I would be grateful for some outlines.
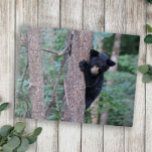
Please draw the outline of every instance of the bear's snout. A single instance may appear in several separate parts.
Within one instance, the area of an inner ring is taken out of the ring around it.
[[[91,73],[95,75],[99,74],[99,67],[97,66],[93,66],[91,69]]]

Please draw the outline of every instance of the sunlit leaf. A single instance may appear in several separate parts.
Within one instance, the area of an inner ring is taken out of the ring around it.
[[[20,134],[21,133],[24,131],[25,125],[23,122],[17,122],[14,127],[14,130],[15,132]]]
[[[8,125],[4,125],[0,130],[0,134],[2,137],[7,136],[8,136],[10,132],[13,128],[12,126]]]
[[[149,72],[150,69],[150,65],[146,64],[144,65],[142,65],[138,67],[138,70],[142,73],[144,74]]]
[[[6,109],[9,103],[4,103],[0,105],[0,112]]]
[[[21,139],[21,145],[18,147],[17,152],[24,152],[28,149],[29,145],[29,141],[26,139]]]
[[[7,144],[3,145],[3,151],[6,152],[13,152],[13,150],[17,148],[20,144],[20,140],[19,137],[15,136],[11,137],[11,138],[8,142]]]
[[[152,32],[152,26],[148,24],[146,24],[146,27],[148,32]]]
[[[42,129],[43,128],[39,127],[35,129],[33,133],[34,136],[39,136],[42,131]]]
[[[145,43],[151,44],[152,42],[152,34],[148,34],[145,38],[145,40],[144,38]]]
[[[32,135],[28,137],[27,138],[28,142],[29,140],[29,144],[33,144],[37,139],[37,137]]]
[[[144,83],[148,83],[152,81],[152,76],[149,74],[144,74],[142,80]]]

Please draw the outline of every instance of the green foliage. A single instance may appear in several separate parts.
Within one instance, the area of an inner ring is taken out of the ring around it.
[[[146,25],[147,31],[151,33],[152,32],[152,28],[151,25],[147,24]]]
[[[29,145],[29,141],[25,138],[26,139],[21,139],[21,143],[19,147],[17,148],[17,152],[24,152],[28,149]]]
[[[29,144],[33,144],[37,139],[37,137],[32,135],[31,135],[27,137],[27,139],[29,142]]]
[[[152,80],[152,75],[148,74],[144,74],[142,80],[144,83],[150,83]]]
[[[4,125],[0,130],[0,135],[3,137],[8,136],[11,131],[13,128],[12,126],[8,125]]]
[[[146,0],[150,3],[152,3],[152,0]]]
[[[4,103],[0,105],[0,112],[6,109],[7,108],[9,103]]]
[[[4,144],[2,148],[4,152],[12,152],[16,150],[17,148],[18,146],[19,148],[20,142],[21,144],[19,137],[15,136],[14,136],[10,137],[10,138],[6,144]]]
[[[142,65],[138,67],[138,69],[143,75],[142,81],[145,83],[150,83],[152,80],[152,66],[148,64],[144,64],[146,65]]]
[[[136,75],[128,72],[120,71],[118,72],[110,73],[106,73],[105,76],[105,84],[100,95],[100,98],[98,102],[97,101],[98,106],[99,104],[98,113],[101,114],[104,112],[109,112],[109,118],[107,124],[112,125],[122,125],[131,126],[132,124],[133,109],[133,105],[135,89]],[[110,81],[112,81],[112,84],[110,85],[106,84]]]
[[[34,130],[33,133],[29,134],[30,135],[23,134],[25,128],[25,124],[22,122],[18,122],[13,126],[9,125],[5,125],[1,127],[0,132],[0,146],[1,152],[24,152],[28,149],[29,145],[29,144],[33,144],[37,139],[37,138],[40,134],[42,130],[43,129],[39,127]]]
[[[150,70],[150,65],[146,64],[148,65],[142,65],[138,67],[138,69],[141,73],[145,74],[149,72]]]
[[[152,44],[152,34],[149,34],[145,37],[144,42],[148,44]]]
[[[64,81],[63,71],[62,73],[59,80],[58,86],[56,90],[56,94],[54,95],[53,93],[54,86],[56,82],[57,76],[58,75],[61,64],[62,59],[63,61],[64,56],[59,56],[51,54],[46,52],[42,52],[43,74],[44,72],[44,86],[45,104],[45,108],[51,103],[49,102],[54,102],[49,116],[47,119],[52,120],[60,120],[61,111],[62,101],[64,89],[63,85]],[[68,33],[68,31],[64,29],[56,29],[50,32],[45,29],[44,28],[44,32],[43,39],[45,39],[45,41],[43,41],[43,46],[58,52],[63,50],[65,48],[66,40]],[[52,101],[53,97],[54,96],[55,96],[55,101]]]
[[[152,34],[148,34],[148,36],[147,34],[144,40],[144,42],[148,44],[152,44]],[[147,24],[146,25],[147,31],[150,33],[152,33],[152,29],[151,25]],[[150,2],[151,0],[148,1]]]
[[[129,54],[130,55],[137,55],[139,50],[139,45],[140,37],[135,35],[122,35],[121,48],[120,46],[121,52],[120,50],[121,55]]]
[[[111,53],[114,40],[114,38],[115,34],[111,33],[96,32],[94,32],[93,38],[94,36],[93,41],[93,48],[100,51],[102,48],[102,46],[105,51],[106,49],[106,53],[110,56]]]
[[[121,43],[120,52],[121,55],[137,55],[139,48],[139,42],[140,38],[139,36],[131,35],[122,35],[122,39]],[[104,38],[102,42],[103,48],[104,52],[110,56],[111,56],[112,51],[115,38],[115,34],[110,35],[112,36],[106,37]],[[97,50],[98,48],[97,46],[100,46],[100,44],[101,42],[98,42],[98,45],[96,45],[96,46]]]
[[[84,123],[92,123],[91,113],[91,109],[89,107],[85,112],[85,116]]]
[[[29,144],[33,144],[37,139],[37,138],[40,134],[42,130],[42,129],[43,128],[40,127],[36,128],[32,134],[26,137],[28,139],[29,143]]]
[[[113,44],[114,44],[115,34],[114,34],[109,37],[104,38],[103,43],[103,50],[105,50],[106,54],[110,56],[111,56]]]
[[[134,74],[136,74],[137,70],[137,68],[138,56],[136,55],[131,55],[125,54],[127,55],[121,55],[119,56],[118,65],[118,71],[122,71],[127,72]]]
[[[23,134],[25,128],[25,124],[22,122],[18,122],[13,126],[9,125],[5,125],[0,128],[0,152],[24,152],[28,149],[29,145],[29,144],[33,144],[37,139],[37,138],[40,134],[42,130],[42,128],[40,127],[36,128],[31,134],[27,135]],[[5,104],[5,108],[7,107]],[[2,109],[4,109],[3,107]]]
[[[14,127],[14,131],[19,134],[22,134],[25,128],[25,124],[21,122],[17,122]]]
[[[43,128],[39,127],[35,129],[33,133],[33,137],[34,135],[35,137],[39,136],[42,130],[42,129]]]

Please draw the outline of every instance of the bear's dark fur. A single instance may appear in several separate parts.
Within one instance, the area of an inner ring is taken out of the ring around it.
[[[104,80],[104,72],[108,70],[110,66],[114,66],[115,64],[105,53],[101,53],[95,50],[91,49],[90,52],[90,58],[88,62],[84,60],[79,63],[80,70],[84,73],[85,80],[86,86],[85,99],[86,105],[86,109],[88,109],[92,103],[96,98],[99,94],[102,88],[102,87]]]

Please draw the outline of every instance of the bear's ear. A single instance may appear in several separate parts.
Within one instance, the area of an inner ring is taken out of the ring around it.
[[[90,57],[97,57],[99,54],[99,52],[93,49],[91,49],[90,52]]]
[[[110,59],[107,59],[107,65],[112,66],[114,66],[116,63]]]

